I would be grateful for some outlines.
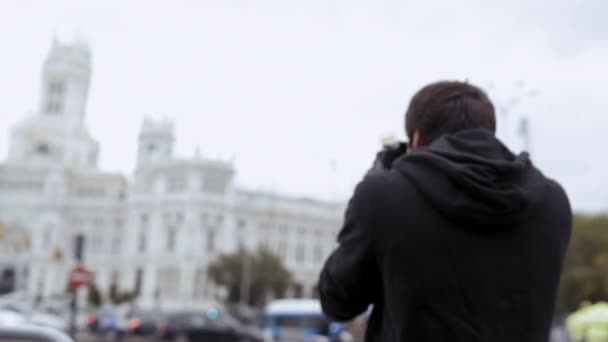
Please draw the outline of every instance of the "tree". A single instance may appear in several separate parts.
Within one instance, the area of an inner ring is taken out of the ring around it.
[[[88,297],[87,299],[89,306],[94,307],[98,307],[102,305],[103,299],[101,293],[98,288],[93,282],[89,286],[88,293]]]
[[[209,265],[208,270],[209,277],[217,284],[226,287],[228,294],[227,301],[230,303],[238,303],[241,299],[241,286],[245,273],[250,274],[249,299],[248,304],[254,306],[260,306],[265,304],[266,296],[268,292],[272,293],[274,297],[280,297],[284,296],[286,289],[291,285],[292,279],[292,274],[283,263],[281,259],[266,248],[260,248],[254,253],[248,252],[242,249],[232,254],[227,254],[221,255],[213,262]],[[250,272],[244,272],[245,268],[245,262],[249,262]]]
[[[128,291],[119,291],[118,286],[115,284],[111,284],[109,294],[109,298],[112,303],[117,305],[125,303],[128,303],[134,300],[137,296],[138,295],[134,292]]]
[[[586,302],[595,302],[608,300],[608,216],[583,216],[579,215],[574,218],[573,230],[569,249],[564,264],[557,308],[557,314],[561,315],[569,313],[578,309],[580,305]]]

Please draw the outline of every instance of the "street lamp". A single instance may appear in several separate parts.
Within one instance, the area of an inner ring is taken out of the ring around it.
[[[498,113],[501,117],[501,121],[499,125],[499,131],[504,141],[508,144],[512,132],[510,129],[509,122],[510,116],[515,108],[523,103],[527,99],[531,99],[536,97],[540,94],[540,90],[536,88],[528,88],[524,80],[517,80],[514,85],[514,89],[509,91],[513,93],[505,100],[497,100],[495,101]],[[529,152],[531,148],[531,130],[529,118],[527,114],[523,114],[518,122],[517,135],[522,138],[522,141],[524,149]],[[488,82],[487,91],[492,93],[496,88],[493,82]]]
[[[243,253],[242,264],[241,276],[240,291],[240,302],[243,308],[244,307],[248,306],[249,302],[250,291],[251,281],[251,275],[252,261],[253,255],[247,255],[249,254],[246,248],[242,245],[241,253]]]

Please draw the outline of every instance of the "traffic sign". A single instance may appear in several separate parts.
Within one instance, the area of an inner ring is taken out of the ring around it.
[[[70,273],[68,282],[70,289],[76,289],[83,286],[89,285],[91,281],[91,273],[82,265],[77,265]]]

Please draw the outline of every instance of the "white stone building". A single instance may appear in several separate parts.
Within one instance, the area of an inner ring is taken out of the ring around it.
[[[50,296],[65,291],[68,273],[74,264],[73,254],[76,237],[81,234],[85,239],[85,264],[94,272],[96,284],[106,296],[112,283],[123,291],[138,291],[141,306],[161,304],[168,306],[203,305],[217,298],[217,289],[206,277],[207,264],[220,253],[234,251],[241,245],[251,249],[264,244],[284,259],[299,284],[297,294],[311,297],[321,264],[334,246],[335,237],[342,221],[343,206],[248,191],[234,186],[235,170],[230,162],[203,159],[199,155],[189,159],[176,158],[173,153],[173,124],[169,121],[145,119],[138,137],[137,166],[133,177],[101,171],[97,167],[99,145],[91,136],[85,124],[85,110],[91,75],[91,55],[86,45],[78,42],[70,45],[54,42],[43,67],[39,108],[12,130],[8,159],[0,165],[0,269],[14,273],[16,285],[32,295]]]

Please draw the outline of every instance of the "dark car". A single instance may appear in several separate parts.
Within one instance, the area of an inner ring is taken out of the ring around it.
[[[216,313],[212,314],[202,311],[183,311],[168,315],[167,319],[159,324],[160,337],[166,340],[180,340],[186,338],[191,342],[205,341],[224,342],[262,342],[261,334],[255,330],[244,326],[231,316],[225,313]]]
[[[152,336],[157,334],[157,328],[160,322],[164,321],[164,317],[162,313],[158,311],[150,310],[137,310],[128,314],[127,326],[129,334],[139,336]]]

